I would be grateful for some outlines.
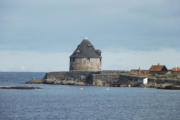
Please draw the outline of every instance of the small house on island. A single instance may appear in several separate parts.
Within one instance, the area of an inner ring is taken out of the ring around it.
[[[148,83],[148,78],[142,78],[144,77],[140,78],[139,77],[138,82],[140,84],[147,85]]]
[[[166,66],[165,65],[161,65],[159,64],[157,65],[152,65],[150,69],[149,68],[149,73],[154,74],[163,74],[167,72],[168,72],[168,70]]]
[[[176,67],[172,68],[172,71],[175,72],[180,72],[180,67]]]

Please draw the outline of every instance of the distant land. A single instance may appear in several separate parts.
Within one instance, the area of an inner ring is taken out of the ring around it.
[[[149,87],[162,88],[166,88],[165,86],[169,86],[167,88],[178,89],[179,89],[180,81],[180,68],[176,67],[172,69],[168,70],[168,68],[164,65],[156,64],[158,65],[152,65],[150,69],[149,70],[135,69],[131,69],[130,71],[114,70],[101,70],[102,61],[101,50],[97,50],[91,43],[88,39],[89,38],[85,38],[77,47],[70,57],[70,62],[69,71],[61,72],[52,72],[46,73],[46,74],[43,80],[32,80],[26,83],[39,83],[52,84],[73,85],[89,85],[102,86],[123,87]]]

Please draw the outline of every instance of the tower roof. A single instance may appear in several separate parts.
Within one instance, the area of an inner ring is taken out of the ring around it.
[[[83,39],[83,40],[78,46],[71,56],[70,57],[85,58],[101,58],[101,51],[100,50],[96,50],[89,40],[87,39]]]

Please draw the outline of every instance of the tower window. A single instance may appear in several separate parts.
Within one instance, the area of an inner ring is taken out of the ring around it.
[[[71,58],[71,62],[75,62],[75,58]]]

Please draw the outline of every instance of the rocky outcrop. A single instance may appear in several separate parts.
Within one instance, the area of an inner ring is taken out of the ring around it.
[[[40,87],[36,87],[28,86],[0,86],[0,89],[29,89],[27,90],[34,89],[42,89]]]
[[[127,75],[121,74],[123,73],[119,74],[109,74],[105,73],[107,74],[94,74],[93,77],[93,85],[98,86],[111,86],[116,87],[127,86],[131,85],[129,86],[139,86],[138,81],[139,77]]]
[[[44,80],[42,79],[33,79],[25,83],[28,84],[40,84],[44,83]]]
[[[172,84],[160,84],[162,85],[157,85],[156,88],[158,89],[162,89],[175,90],[180,90],[180,85]]]
[[[35,80],[35,79],[28,82],[26,83],[39,83],[52,84],[71,85],[78,85],[85,86],[83,85],[89,86],[87,85],[98,86],[103,86],[122,87],[130,87],[128,86],[135,87],[148,87],[155,88],[158,86],[156,85],[167,84],[180,85],[180,79],[176,78],[178,77],[172,77],[175,75],[168,74],[168,78],[167,75],[139,75],[131,74],[130,72],[126,71],[116,71],[110,70],[112,71],[107,70],[105,71],[92,72],[86,71],[80,71],[60,72],[52,72],[46,73],[44,79],[40,80],[39,79]],[[141,84],[139,81],[140,79],[142,80],[144,78],[148,78],[148,84],[144,85],[141,81]],[[176,73],[177,75],[175,76],[178,76],[178,74]]]
[[[130,75],[126,75],[127,73],[128,72],[120,71],[104,71],[98,72],[78,71],[73,71],[69,72],[53,72],[47,73],[44,79],[44,83],[49,84],[54,84],[71,85],[86,85],[103,86],[112,86],[116,87],[127,86],[139,86],[138,81],[139,77]]]

